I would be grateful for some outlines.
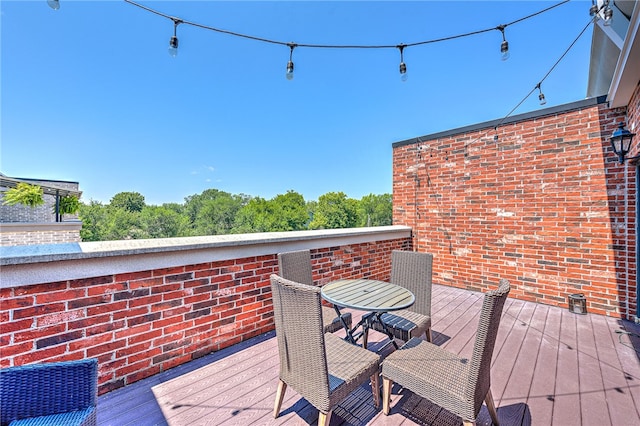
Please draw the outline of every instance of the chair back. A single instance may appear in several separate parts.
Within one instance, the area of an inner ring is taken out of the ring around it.
[[[295,251],[280,253],[278,255],[279,274],[278,275],[288,280],[304,284],[313,285],[311,257],[310,250],[301,250],[299,251]]]
[[[91,358],[80,360],[34,364],[5,368],[0,370],[0,424],[5,425],[15,420],[69,412],[96,406],[97,402],[97,386],[98,366],[97,359]]]
[[[470,369],[469,380],[466,387],[466,396],[468,400],[473,400],[475,415],[477,416],[487,393],[490,388],[490,372],[492,357],[504,304],[510,290],[509,280],[501,279],[497,289],[490,291],[485,294],[479,321]]]
[[[432,274],[433,255],[428,253],[394,250],[392,254],[391,279],[391,283],[399,285],[411,291],[415,297],[415,303],[407,310],[427,316],[431,315]]]
[[[324,336],[321,305],[320,288],[288,280],[274,274],[271,278],[271,284],[273,299],[274,316],[280,363],[279,378],[305,398],[313,405],[317,407],[328,406],[330,393],[329,378]]]

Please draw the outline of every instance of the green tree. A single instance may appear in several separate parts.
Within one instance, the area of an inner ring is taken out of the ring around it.
[[[279,194],[270,200],[266,200],[262,198],[258,197],[251,199],[238,213],[235,219],[233,233],[250,232],[271,232],[300,230],[305,229],[308,222],[308,215],[305,202],[302,195],[294,191],[289,191],[285,194]]]
[[[355,227],[357,224],[357,207],[358,203],[356,200],[349,198],[342,192],[329,192],[319,197],[317,207],[315,211],[313,219],[309,225],[309,229],[330,229]]]
[[[306,208],[308,219],[306,225],[306,229],[311,229],[310,224],[313,220],[318,203],[316,200],[311,200],[306,202]]]
[[[256,197],[251,199],[248,203],[241,208],[234,219],[233,233],[243,233],[268,232],[270,227],[269,218],[271,214],[269,201],[266,200],[260,197]]]
[[[130,212],[141,212],[145,205],[145,200],[144,196],[137,192],[121,192],[114,195],[110,201],[110,206],[117,208],[125,209]]]
[[[392,224],[392,195],[387,193],[379,195],[371,194],[363,196],[361,200],[358,203],[358,227],[371,226],[384,226]]]
[[[104,237],[107,240],[124,240],[150,238],[142,226],[141,213],[136,211],[131,211],[124,208],[115,208],[111,206],[107,206],[107,224]]]
[[[163,202],[162,207],[170,210],[181,215],[182,215],[186,216],[186,211],[185,206],[184,204],[176,203],[164,203]]]
[[[107,208],[99,202],[92,200],[90,200],[89,204],[81,203],[79,207],[78,216],[82,223],[80,234],[82,241],[102,241],[106,240],[106,228],[108,221],[108,215]]]
[[[169,207],[161,206],[147,206],[140,212],[140,222],[141,228],[144,232],[145,238],[169,238],[189,235],[189,220],[187,216],[179,213]]]
[[[215,189],[207,189],[201,193],[186,197],[184,204],[166,203],[161,206],[146,206],[143,195],[133,192],[123,192],[116,194],[107,206],[93,200],[88,204],[80,203],[79,216],[83,223],[81,235],[83,241],[96,241],[150,238],[163,238],[200,235],[212,235],[236,233],[265,232],[389,225],[392,217],[392,202],[390,194],[370,194],[357,201],[348,197],[342,192],[330,192],[321,196],[318,201],[305,201],[302,195],[291,190],[267,200],[260,197],[252,197],[242,194],[236,195]]]
[[[284,194],[279,194],[270,201],[272,207],[270,212],[272,216],[271,221],[270,231],[290,231],[306,229],[306,226],[309,220],[309,216],[306,208],[306,204],[303,195],[291,190]]]
[[[236,215],[243,205],[249,201],[250,197],[242,194],[238,195],[233,195],[229,193],[215,189],[208,189],[201,194],[188,197],[186,201],[185,209],[191,221],[194,232],[194,235],[209,235],[228,234],[232,231]]]

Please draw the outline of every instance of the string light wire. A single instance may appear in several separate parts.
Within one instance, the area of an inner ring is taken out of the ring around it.
[[[590,19],[589,21],[572,42],[569,46],[553,65],[547,72],[544,76],[522,99],[518,104],[509,111],[509,113],[502,118],[495,127],[495,129],[502,125],[505,120],[512,115],[514,111],[522,105],[536,90],[540,89],[540,86],[573,47],[593,22],[593,19]]]
[[[123,1],[148,12],[152,13],[170,20],[174,23],[174,34],[171,40],[170,49],[177,49],[177,40],[176,31],[178,25],[184,24],[229,35],[267,43],[289,46],[290,50],[290,55],[287,67],[287,78],[293,78],[293,64],[292,59],[293,49],[297,47],[320,48],[342,48],[367,49],[396,48],[400,50],[401,59],[400,70],[403,80],[406,79],[406,66],[403,59],[403,51],[406,47],[410,47],[446,41],[470,36],[496,30],[501,31],[503,38],[503,46],[506,41],[504,34],[505,28],[544,13],[569,2],[571,0],[564,0],[541,10],[510,22],[493,27],[451,36],[405,44],[385,45],[332,45],[299,43],[287,42],[250,35],[222,29],[178,18],[164,13],[130,0]],[[592,0],[592,5],[589,11],[592,18],[539,82],[494,126],[494,140],[498,139],[497,130],[526,100],[537,88],[540,92],[540,102],[544,99],[541,89],[541,85],[572,48],[591,24],[595,22],[600,11],[609,9],[609,0],[605,1],[601,7],[597,8],[595,0]],[[59,0],[48,0],[48,4],[55,3],[59,8]]]
[[[571,0],[563,0],[563,1],[526,16],[498,26],[470,32],[439,38],[403,44],[404,47],[411,47],[447,41],[475,35],[497,30],[502,31],[508,26],[513,25],[541,14],[569,2]],[[222,29],[198,23],[180,19],[182,24],[189,25],[203,29],[256,41],[286,46],[290,46],[291,42],[287,42],[250,35]],[[383,49],[398,48],[398,44],[380,45],[361,45],[339,44],[332,45],[328,44],[318,44],[296,43],[296,47],[317,48],[342,49]],[[175,20],[176,18],[130,0],[124,0],[125,2],[138,7],[144,10],[171,20]]]
[[[493,128],[494,132],[494,141],[498,141],[498,129],[504,122],[510,116],[538,89],[542,95],[541,85],[553,71],[573,47],[589,27],[597,18],[597,14],[604,6],[597,10],[594,14],[595,17],[590,19],[589,21],[559,58],[556,61],[539,82],[523,97],[519,103],[515,106],[503,117],[500,120]],[[487,130],[484,134],[469,142],[467,146],[469,146],[483,138],[488,136],[489,132]]]
[[[559,58],[556,61],[539,82],[523,97],[519,103],[515,106],[503,117],[500,120],[493,128],[494,132],[494,141],[498,141],[498,129],[504,122],[510,116],[537,90],[542,94],[541,85],[573,47],[589,27],[589,26],[597,20],[597,15],[604,6],[603,6],[592,14],[592,9],[589,14],[593,16]],[[469,145],[488,135],[488,131],[483,135],[473,140]],[[540,100],[544,99],[544,94]]]
[[[483,29],[450,36],[410,43],[373,45],[331,44],[315,44],[287,42],[250,35],[222,29],[174,17],[140,4],[131,0],[124,0],[125,2],[149,12],[181,24],[193,26],[199,28],[229,35],[261,42],[286,46],[290,48],[290,58],[287,69],[291,76],[293,72],[293,63],[291,57],[295,47],[316,48],[351,49],[387,49],[391,48],[400,50],[401,58],[400,70],[402,77],[406,79],[406,66],[403,59],[403,52],[405,48],[447,41],[471,36],[497,30],[501,33],[505,43],[504,32],[505,28],[537,16],[569,2],[571,0],[565,0],[510,22],[493,27]],[[582,36],[590,25],[594,22],[596,18],[592,18],[564,52],[542,78],[493,128],[497,137],[497,129],[537,90],[541,90],[541,85]],[[596,11],[595,17],[607,5],[603,5]],[[590,14],[594,12],[591,8]]]

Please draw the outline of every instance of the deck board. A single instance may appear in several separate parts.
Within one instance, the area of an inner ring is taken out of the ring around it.
[[[640,352],[640,326],[628,322],[596,315],[575,315],[564,309],[512,299],[507,299],[492,361],[492,389],[501,425],[615,425],[640,424],[640,364],[636,348]],[[318,411],[292,389],[287,389],[279,418],[274,419],[272,413],[279,368],[275,334],[271,332],[225,349],[101,396],[98,403],[98,425],[171,425],[317,425]],[[397,385],[393,389],[390,416],[385,416],[374,406],[369,384],[361,387],[334,410],[330,426],[462,425],[460,419]],[[434,342],[463,356],[471,356],[482,299],[481,293],[435,285],[432,306]],[[372,350],[382,347],[386,336],[371,330],[369,339]],[[483,406],[477,424],[490,424],[489,412]],[[388,344],[382,352],[384,357],[394,349]],[[352,310],[356,322],[362,313]]]
[[[580,383],[581,406],[583,425],[600,425],[605,426],[611,423],[610,416],[606,400],[606,395],[603,380],[601,365],[598,359],[593,326],[590,316],[581,316],[576,318],[577,326],[578,358],[578,363]]]
[[[509,377],[503,394],[498,398],[494,394],[494,399],[497,404],[502,405],[525,400],[528,396],[528,390],[532,385],[534,370],[531,366],[535,366],[538,360],[539,348],[542,334],[540,330],[543,329],[547,311],[542,305],[533,305],[530,317],[527,312],[523,310],[522,313],[529,316],[529,322],[524,335],[519,346],[514,367]],[[497,370],[503,368],[494,364],[493,368]],[[519,320],[523,321],[524,317],[519,317]]]
[[[526,402],[531,412],[536,414],[532,419],[533,424],[549,425],[552,424],[552,416],[555,403],[555,380],[557,369],[557,359],[560,341],[560,324],[561,312],[557,309],[551,309],[545,306],[546,314],[538,348],[537,361],[533,369],[533,377]]]
[[[629,393],[633,401],[633,406],[635,413],[634,417],[629,405],[626,409],[621,408],[622,412],[616,413],[621,417],[628,419],[637,419],[636,424],[640,424],[640,367],[638,361],[638,357],[640,357],[640,327],[633,323],[617,321],[607,321],[619,364],[627,384],[622,390]],[[626,334],[618,335],[615,331],[620,331],[633,333],[633,339]]]
[[[593,327],[598,357],[601,360],[606,360],[606,362],[601,362],[601,366],[605,396],[608,403],[608,411],[613,425],[623,424],[630,421],[635,424],[640,424],[640,418],[636,415],[629,413],[627,407],[635,406],[632,395],[629,391],[627,381],[615,349],[617,342],[617,337],[614,337],[616,332],[612,332],[606,319],[600,316],[591,316],[591,322]]]
[[[518,321],[518,316],[521,312],[525,302],[509,300],[509,304],[505,303],[501,324],[496,340],[492,365],[491,384],[491,388],[495,403],[500,406],[501,402],[508,380],[512,373],[521,339],[524,335],[524,330]]]
[[[566,426],[582,424],[579,392],[580,388],[579,382],[578,357],[576,335],[576,317],[562,311],[561,313],[560,342],[558,352],[558,357],[556,375],[556,385],[553,415],[553,425],[559,425]]]
[[[434,343],[446,347],[452,336],[465,329],[465,326],[472,320],[472,316],[467,313],[477,311],[471,307],[475,307],[479,299],[479,295],[473,294],[471,292],[463,293],[453,293],[449,292],[447,297],[451,300],[450,304],[445,304],[442,309],[432,313],[432,317],[433,339]],[[433,298],[441,295],[434,292]],[[434,326],[437,320],[438,326]]]

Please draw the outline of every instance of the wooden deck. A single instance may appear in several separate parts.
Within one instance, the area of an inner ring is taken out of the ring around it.
[[[492,363],[492,389],[501,425],[640,425],[640,325],[596,315],[575,315],[565,309],[509,299],[504,309]],[[317,411],[290,388],[286,393],[280,417],[273,420],[272,412],[278,374],[277,346],[274,333],[269,333],[101,396],[98,403],[98,425],[304,425],[317,423]],[[391,415],[386,416],[373,406],[370,386],[366,385],[356,391],[334,411],[330,425],[459,425],[459,419],[409,392],[394,386]],[[471,354],[483,294],[435,285],[432,307],[434,342],[465,357]],[[381,346],[382,336],[372,331],[370,339],[373,350]],[[491,424],[488,412],[483,406],[477,424]],[[358,312],[354,312],[354,320],[358,320]]]

